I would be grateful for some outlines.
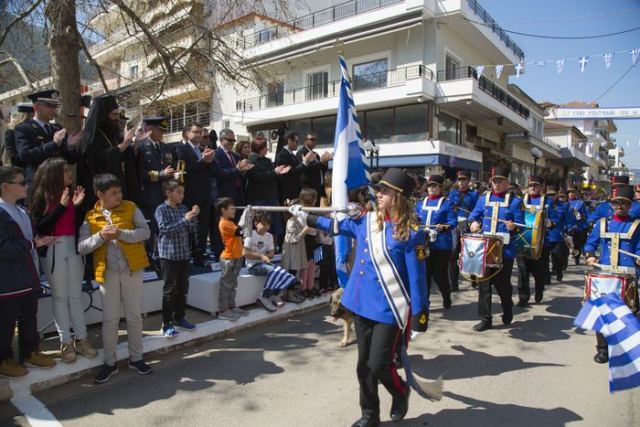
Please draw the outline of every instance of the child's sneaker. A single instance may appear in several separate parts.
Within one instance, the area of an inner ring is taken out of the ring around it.
[[[100,371],[94,379],[94,382],[99,384],[106,383],[111,377],[119,372],[117,365],[109,366],[108,364],[104,364]]]
[[[88,339],[83,339],[75,341],[75,349],[76,353],[80,354],[86,358],[92,359],[97,356],[97,350],[89,343]]]
[[[231,309],[232,312],[241,316],[248,316],[250,312],[239,307],[233,307],[235,308]]]
[[[231,310],[227,310],[218,314],[218,319],[223,320],[235,321],[239,319],[241,317],[240,315],[235,313]]]
[[[182,319],[178,321],[175,321],[175,326],[179,329],[187,331],[194,331],[196,329],[196,325],[189,322],[185,319]]]
[[[268,297],[263,297],[265,296],[260,295],[257,300],[260,305],[267,311],[271,312],[275,312],[276,311],[276,307]]]
[[[25,362],[30,364],[36,366],[44,368],[50,368],[56,365],[56,363],[52,357],[43,353],[39,351],[35,351],[30,354],[25,358]]]
[[[170,325],[163,326],[161,330],[161,331],[163,335],[164,336],[168,338],[172,338],[176,336],[179,332],[176,330],[172,324],[168,324]]]
[[[141,359],[141,360],[135,362],[129,361],[128,365],[129,369],[135,370],[141,375],[146,375],[151,373],[153,369],[149,366]]]
[[[271,299],[272,303],[277,307],[281,307],[285,305],[285,304],[280,295],[274,295]]]
[[[76,361],[76,350],[73,341],[61,344],[60,352],[61,358],[64,363],[72,363]]]

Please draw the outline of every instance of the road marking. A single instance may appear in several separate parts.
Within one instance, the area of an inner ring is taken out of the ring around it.
[[[29,423],[33,427],[62,427],[62,425],[46,407],[45,405],[32,395],[31,394],[24,396],[22,396],[11,399],[11,403],[24,415]]]

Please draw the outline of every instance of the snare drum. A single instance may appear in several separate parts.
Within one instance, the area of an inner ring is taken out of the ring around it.
[[[518,254],[530,259],[537,260],[541,256],[544,243],[546,216],[544,210],[537,210],[533,211],[525,211],[525,223],[526,227],[519,232],[515,237],[516,245]]]
[[[501,268],[503,264],[502,252],[503,242],[502,237],[498,236],[481,234],[463,234],[461,238],[460,273],[473,278],[481,279],[488,276],[489,269],[494,268]]]
[[[585,277],[584,300],[594,300],[602,296],[611,293],[617,293],[631,310],[636,311],[638,307],[638,292],[636,279],[634,275],[619,273],[595,271],[593,272],[588,272]]]

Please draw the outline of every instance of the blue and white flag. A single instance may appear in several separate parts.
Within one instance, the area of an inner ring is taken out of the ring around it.
[[[346,208],[348,203],[348,193],[352,190],[372,183],[366,161],[361,132],[352,92],[351,80],[345,60],[342,56],[338,56],[341,70],[341,81],[334,142],[334,151],[332,177],[332,208]],[[348,281],[347,262],[349,253],[351,249],[351,239],[344,236],[336,236],[335,240],[336,262],[337,274],[340,286],[344,287]],[[346,214],[342,213],[335,216],[338,221],[345,218]],[[370,192],[373,198],[373,192],[371,188]]]
[[[277,290],[282,290],[286,289],[296,282],[297,279],[291,274],[280,266],[275,266],[267,275],[264,287],[264,289]]]
[[[574,321],[574,325],[582,329],[595,331],[604,335],[608,341],[609,361],[609,384],[611,393],[640,386],[640,322],[622,300],[617,293],[609,293],[597,299],[586,301]]]

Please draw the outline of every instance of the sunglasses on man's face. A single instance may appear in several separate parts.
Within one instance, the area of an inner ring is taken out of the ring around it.
[[[236,142],[236,139],[224,138],[226,141],[234,143]]]

